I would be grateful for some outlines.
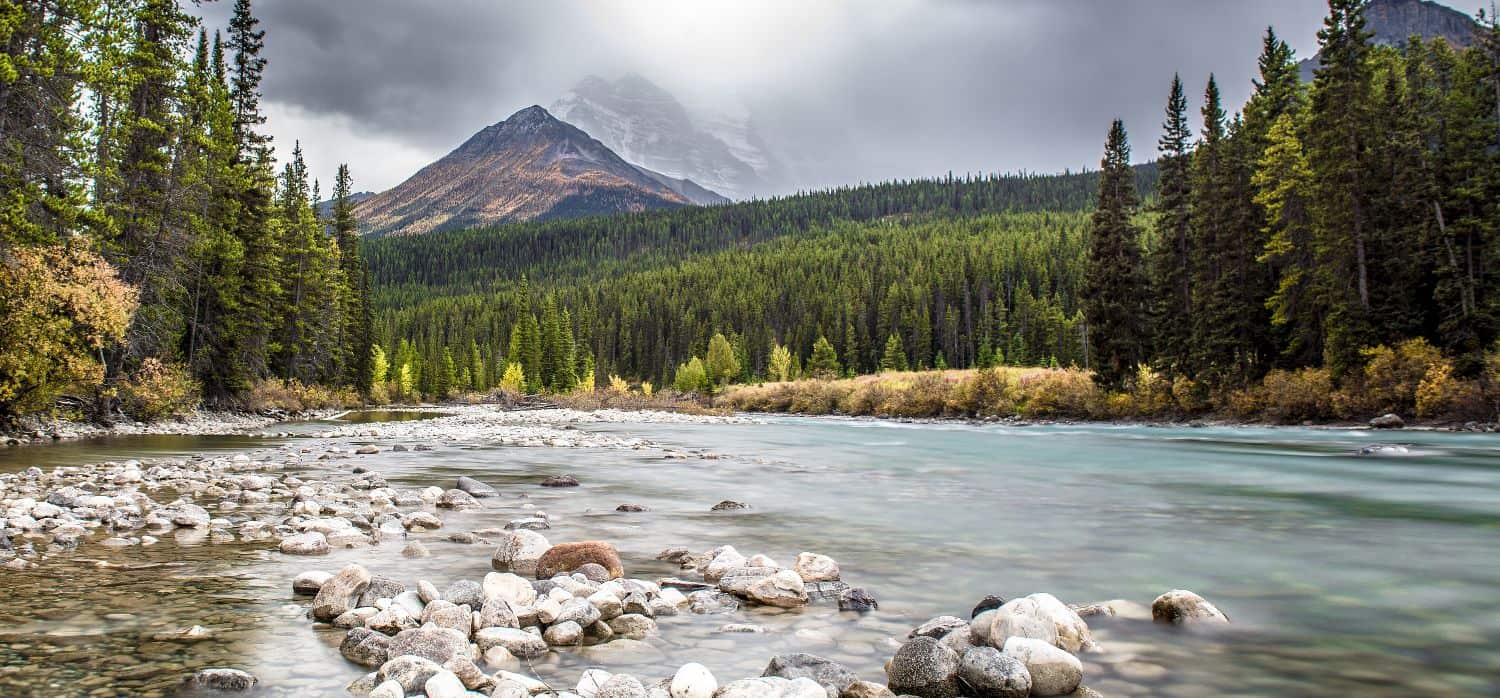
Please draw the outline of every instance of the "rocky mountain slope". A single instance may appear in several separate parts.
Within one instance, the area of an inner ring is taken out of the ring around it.
[[[1472,17],[1450,7],[1431,0],[1373,0],[1366,9],[1367,30],[1373,33],[1372,41],[1377,45],[1390,46],[1402,46],[1410,36],[1417,35],[1426,39],[1443,38],[1450,44],[1459,48],[1471,46],[1477,39],[1479,26]],[[1304,81],[1311,81],[1320,62],[1316,55],[1298,64]]]
[[[587,77],[553,104],[550,111],[562,119],[580,127],[628,160],[675,178],[686,178],[738,200],[773,191],[776,165],[747,115],[715,112],[693,113],[668,92],[640,76],[632,74],[611,82],[596,76]]]
[[[367,235],[414,234],[479,225],[721,203],[728,200],[690,181],[654,172],[631,164],[584,131],[555,117],[539,106],[532,106],[478,132],[453,151],[395,187],[357,203],[355,213]]]

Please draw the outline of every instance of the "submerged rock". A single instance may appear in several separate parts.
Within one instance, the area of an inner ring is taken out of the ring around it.
[[[732,500],[724,500],[711,507],[711,511],[719,511],[740,510],[749,508],[750,507],[746,504]]]
[[[1228,623],[1230,619],[1212,604],[1194,592],[1179,589],[1170,591],[1156,598],[1150,606],[1154,622],[1168,624]]]
[[[209,668],[198,671],[193,677],[191,682],[195,688],[222,691],[242,692],[251,690],[258,681],[255,676],[242,670],[229,668]]]
[[[571,474],[557,475],[551,476],[545,479],[540,483],[542,487],[558,488],[563,487],[575,487],[580,486],[580,482]]]
[[[845,591],[839,598],[839,610],[846,611],[865,612],[879,609],[878,600],[866,590],[862,588],[852,588]]]
[[[457,480],[455,488],[463,491],[476,498],[497,497],[499,494],[494,488],[489,485],[472,478],[464,476],[460,476]]]

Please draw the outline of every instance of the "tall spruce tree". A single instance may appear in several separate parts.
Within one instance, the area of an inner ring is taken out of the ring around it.
[[[1371,343],[1370,284],[1368,188],[1368,163],[1371,78],[1370,45],[1364,12],[1366,0],[1329,0],[1329,12],[1318,34],[1322,64],[1316,74],[1312,90],[1307,133],[1307,148],[1313,183],[1312,208],[1319,291],[1324,305],[1325,363],[1340,377],[1361,364],[1360,350]]]
[[[1174,74],[1159,146],[1160,187],[1156,243],[1151,255],[1151,274],[1153,305],[1151,342],[1162,366],[1173,372],[1185,370],[1190,364],[1192,353],[1192,272],[1194,256],[1191,211],[1191,144],[1192,132],[1187,115],[1187,103],[1180,77]]]
[[[1120,387],[1145,358],[1145,327],[1148,290],[1143,270],[1139,230],[1131,220],[1138,203],[1130,160],[1130,146],[1123,122],[1115,119],[1108,134],[1101,166],[1098,206],[1093,214],[1083,293],[1088,337],[1096,379],[1104,386]]]

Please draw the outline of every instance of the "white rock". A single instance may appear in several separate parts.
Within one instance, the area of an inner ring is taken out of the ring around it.
[[[490,572],[484,577],[482,585],[483,594],[486,599],[494,598],[503,600],[513,606],[529,606],[535,603],[537,599],[537,593],[531,582],[513,573]]]
[[[1070,694],[1077,689],[1082,680],[1082,664],[1077,657],[1049,643],[1037,639],[1015,636],[1005,642],[1002,652],[1018,660],[1026,666],[1032,678],[1031,696],[1057,696]]]
[[[797,557],[794,568],[804,582],[836,581],[840,579],[840,569],[836,561],[829,557],[811,552],[802,552]]]
[[[725,546],[723,550],[702,569],[705,580],[714,584],[734,570],[747,564],[747,559],[731,546]]]
[[[671,698],[713,698],[714,693],[718,690],[718,682],[711,672],[703,665],[698,663],[689,663],[682,666],[674,675],[670,683],[670,692]]]
[[[614,675],[609,672],[601,669],[594,668],[584,671],[574,691],[582,698],[595,698],[599,688]]]
[[[424,693],[429,698],[464,698],[467,694],[467,690],[458,676],[451,671],[444,669],[428,679],[424,687]]]

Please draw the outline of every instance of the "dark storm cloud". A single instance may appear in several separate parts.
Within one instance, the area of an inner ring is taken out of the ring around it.
[[[747,104],[766,140],[795,167],[799,187],[957,172],[1094,167],[1110,119],[1125,118],[1139,161],[1151,158],[1171,74],[1180,71],[1192,94],[1200,94],[1210,71],[1218,77],[1231,110],[1249,94],[1261,35],[1270,24],[1304,56],[1312,55],[1324,4],[1318,0],[887,0],[857,3],[834,0],[585,0],[400,2],[396,0],[262,0],[254,6],[267,32],[265,96],[279,142],[303,138],[311,160],[354,161],[372,186],[390,187],[420,164],[446,152],[475,130],[532,103],[548,104],[584,75],[638,71],[687,102]],[[203,8],[209,22],[223,24],[228,0]],[[1465,13],[1477,9],[1480,0],[1454,2]]]

